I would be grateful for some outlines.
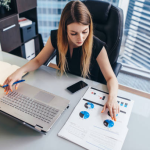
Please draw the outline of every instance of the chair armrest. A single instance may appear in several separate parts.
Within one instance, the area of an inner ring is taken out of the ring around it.
[[[43,64],[47,66],[48,66],[49,62],[56,56],[56,50],[54,50],[54,51],[47,61]]]
[[[116,63],[118,62],[114,63],[112,66],[112,70],[113,68],[114,73],[116,76],[117,77],[122,66],[122,64],[120,63]]]

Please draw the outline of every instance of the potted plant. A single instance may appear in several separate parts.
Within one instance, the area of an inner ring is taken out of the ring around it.
[[[0,14],[5,14],[7,9],[8,12],[10,9],[11,9],[9,5],[10,2],[11,4],[11,0],[0,0]]]

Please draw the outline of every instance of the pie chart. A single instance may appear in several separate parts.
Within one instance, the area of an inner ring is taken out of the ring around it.
[[[107,128],[112,128],[114,126],[114,122],[111,120],[108,119],[103,122],[104,126],[109,127]]]
[[[108,114],[110,117],[110,112],[108,110]],[[118,115],[119,114],[116,114],[116,118]]]
[[[90,114],[86,111],[81,111],[79,114],[80,117],[84,119],[85,119],[89,118]]]
[[[86,102],[88,103],[85,103],[84,107],[85,105],[85,108],[89,109],[93,109],[94,108],[94,104],[90,102]]]

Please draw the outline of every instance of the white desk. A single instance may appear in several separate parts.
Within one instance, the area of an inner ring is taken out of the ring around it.
[[[26,76],[24,78],[28,84],[38,87],[42,89],[60,96],[70,100],[70,106],[58,120],[47,135],[42,135],[39,133],[1,114],[0,115],[0,150],[34,150],[32,149],[39,150],[80,150],[84,149],[79,146],[57,136],[57,134],[67,120],[76,105],[85,92],[87,88],[85,88],[74,94],[71,94],[65,90],[68,86],[80,80],[84,80],[89,85],[98,88],[102,90],[107,91],[106,86],[99,83],[68,74],[68,76],[63,76],[61,77],[57,76],[56,70],[45,66],[41,66],[37,71],[31,72]],[[126,138],[122,150],[150,150],[150,142],[149,138],[150,130],[150,100],[139,96],[135,95],[119,90],[118,95],[131,99],[135,101],[134,105],[128,125],[129,131]],[[28,61],[26,60],[4,52],[0,52],[0,60],[21,66],[25,64]]]

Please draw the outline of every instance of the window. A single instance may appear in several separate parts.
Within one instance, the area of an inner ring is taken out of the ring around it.
[[[125,18],[124,33],[122,45],[120,56],[120,60],[119,61],[132,67],[138,68],[141,70],[149,72],[150,70],[150,0],[149,2],[146,0],[122,0],[119,5],[124,11]]]
[[[61,14],[62,11],[65,5],[70,1],[72,0],[37,0],[38,9],[37,11],[38,15],[38,19],[39,33],[41,33],[43,38],[44,44],[47,42],[48,38],[50,35],[50,31],[58,28],[60,18]]]

